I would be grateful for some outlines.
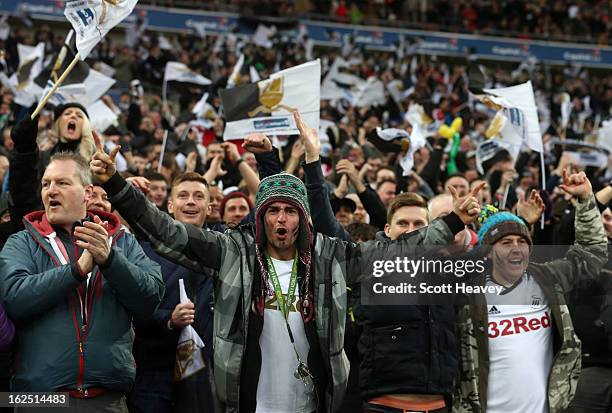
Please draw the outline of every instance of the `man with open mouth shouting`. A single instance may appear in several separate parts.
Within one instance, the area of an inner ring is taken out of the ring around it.
[[[460,307],[457,318],[460,341],[461,371],[453,401],[453,413],[474,412],[501,413],[510,412],[562,412],[567,408],[575,393],[580,367],[581,346],[574,330],[564,295],[581,283],[596,279],[607,260],[607,240],[590,182],[584,172],[570,174],[564,169],[561,189],[576,198],[575,241],[562,258],[546,262],[534,262],[530,258],[533,246],[530,232],[524,220],[509,212],[498,212],[488,217],[480,229],[478,235],[479,244],[491,247],[488,253],[491,263],[491,273],[478,281],[488,287],[487,293],[473,297],[474,305]],[[540,213],[544,212],[544,204],[534,190],[530,195],[540,206]]]
[[[222,234],[175,221],[160,211],[117,174],[113,157],[98,150],[91,163],[91,170],[107,192],[111,202],[138,235],[150,241],[159,253],[200,273],[206,268],[215,270],[214,369],[216,393],[226,413],[332,412],[338,410],[346,388],[348,373],[348,361],[343,349],[344,331],[347,307],[345,285],[370,276],[374,260],[391,260],[416,253],[416,245],[451,244],[455,233],[464,228],[464,221],[477,218],[480,207],[471,209],[458,205],[456,211],[424,228],[391,241],[372,241],[359,245],[313,233],[305,184],[293,175],[282,173],[263,178],[256,194],[255,225],[240,227]],[[299,113],[295,111],[294,118],[306,147],[306,163],[319,163],[319,139],[317,130],[306,126]],[[475,199],[462,199],[466,204],[478,203]]]

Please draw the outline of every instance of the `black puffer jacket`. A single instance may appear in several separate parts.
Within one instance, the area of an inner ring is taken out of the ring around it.
[[[449,395],[458,370],[458,355],[455,334],[455,311],[453,306],[434,305],[428,306],[407,305],[403,306],[373,306],[359,305],[354,308],[355,317],[362,328],[359,340],[360,366],[360,383],[362,398],[370,398],[385,394],[436,394]],[[359,302],[360,288],[353,290],[354,302]],[[377,239],[386,238],[382,231],[377,234]]]
[[[458,372],[458,350],[455,334],[455,311],[453,306],[354,306],[354,313],[362,330],[359,340],[360,371],[359,378],[362,398],[366,399],[385,394],[397,394],[404,393],[449,395]],[[330,206],[327,190],[321,183],[323,178],[320,171],[307,164],[304,168],[309,201],[311,207],[313,224],[316,231],[351,242],[350,234],[336,221]],[[454,213],[444,218],[454,235],[465,227]],[[354,304],[360,302],[359,287],[352,290]],[[377,240],[388,239],[382,231],[377,234]]]

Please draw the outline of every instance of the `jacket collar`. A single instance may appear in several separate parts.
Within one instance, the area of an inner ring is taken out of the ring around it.
[[[37,233],[46,238],[51,234],[55,232],[55,230],[48,220],[45,211],[41,210],[42,211],[37,211],[27,214],[24,218],[24,223],[26,227],[31,226]],[[106,221],[108,224],[107,230],[110,236],[114,236],[118,232],[121,227],[121,223],[116,215],[97,210],[95,211],[87,211],[87,216],[92,220],[94,216],[98,216],[102,221]]]

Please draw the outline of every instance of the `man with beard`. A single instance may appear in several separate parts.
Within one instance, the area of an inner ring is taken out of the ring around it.
[[[226,412],[254,412],[275,411],[309,413],[314,412],[332,412],[338,409],[345,391],[348,372],[348,365],[343,346],[346,311],[346,281],[353,282],[371,275],[374,260],[394,260],[397,256],[414,255],[416,245],[425,244],[432,245],[452,242],[454,229],[478,215],[469,198],[458,200],[455,212],[408,236],[399,238],[396,242],[371,241],[360,245],[345,242],[314,233],[310,224],[310,210],[304,184],[292,175],[280,173],[261,180],[256,199],[255,227],[242,228],[222,234],[204,230],[175,221],[159,211],[116,173],[113,157],[98,150],[91,164],[91,169],[107,191],[112,203],[137,233],[151,241],[159,253],[198,272],[207,268],[215,270],[216,291],[214,333],[214,372],[217,395]],[[320,144],[317,130],[306,126],[296,111],[295,120],[307,148],[306,162],[320,165],[319,156]]]

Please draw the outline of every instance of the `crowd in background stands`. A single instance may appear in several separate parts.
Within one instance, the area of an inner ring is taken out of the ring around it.
[[[536,38],[555,40],[571,40],[608,45],[612,34],[612,7],[609,1],[603,0],[590,1],[580,0],[467,0],[459,1],[437,0],[299,0],[292,2],[273,0],[262,1],[244,0],[233,0],[229,2],[215,0],[206,2],[209,7],[225,7],[241,13],[255,13],[260,16],[275,16],[288,17],[310,13],[320,18],[331,18],[339,22],[357,24],[388,24],[432,30],[490,35],[519,37],[527,39]],[[194,7],[195,2],[176,0],[147,0],[142,2],[156,5]]]
[[[412,192],[418,203],[408,205],[427,212],[426,219],[444,216],[453,210],[451,192],[465,196],[471,188],[484,187],[477,202],[516,211],[524,196],[538,191],[544,202],[544,228],[534,224],[540,216],[524,221],[532,226],[534,245],[571,245],[574,241],[574,217],[581,214],[574,199],[560,189],[564,169],[575,173],[583,167],[574,163],[552,139],[559,136],[595,143],[600,124],[612,116],[612,74],[576,66],[552,67],[529,61],[514,65],[479,62],[485,73],[486,87],[500,87],[533,81],[545,148],[546,181],[543,188],[539,154],[524,152],[515,162],[502,152],[484,165],[484,174],[477,170],[475,153],[494,114],[468,94],[467,59],[444,59],[410,54],[371,52],[353,46],[340,50],[315,48],[311,57],[320,58],[324,77],[336,56],[342,55],[350,64],[350,72],[364,79],[374,75],[386,85],[399,81],[400,100],[388,94],[385,103],[371,107],[356,107],[347,102],[321,102],[321,119],[329,123],[321,132],[320,158],[335,217],[353,241],[374,240],[387,225],[386,209],[393,211],[392,202],[401,192]],[[166,200],[173,181],[183,172],[195,172],[190,181],[205,177],[210,187],[210,211],[205,226],[213,231],[237,227],[252,210],[263,164],[253,152],[244,152],[239,145],[223,142],[224,124],[219,90],[226,88],[240,51],[246,56],[237,84],[250,83],[252,67],[263,79],[276,71],[308,61],[306,42],[275,39],[273,48],[263,49],[229,34],[218,40],[217,36],[169,35],[144,30],[130,47],[116,37],[106,37],[86,59],[93,68],[100,61],[115,69],[116,86],[102,99],[118,116],[118,125],[98,131],[108,147],[121,144],[116,167],[124,178],[147,177],[147,197],[161,210],[173,213]],[[412,104],[420,104],[434,121],[450,125],[457,116],[464,120],[459,151],[455,158],[456,172],[448,172],[448,139],[434,133],[427,146],[414,154],[414,169],[405,177],[398,162],[402,153],[385,151],[374,145],[377,127],[412,129],[404,114]],[[612,319],[609,303],[597,302],[591,318],[575,320],[576,330],[585,345],[583,365],[612,366],[610,342]],[[34,32],[11,21],[12,32],[6,41],[0,41],[9,77],[19,64],[15,45],[45,43],[48,54],[61,48],[63,35],[41,24]],[[11,139],[11,128],[32,109],[15,105],[13,93],[3,87],[0,91],[0,181],[6,193],[10,153],[20,144]],[[279,152],[280,168],[302,179],[309,176],[303,161],[308,153],[304,140],[295,135],[269,137]],[[70,146],[70,142],[57,140],[59,117],[78,116],[73,105],[56,111],[44,110],[38,121],[38,147],[44,151]],[[590,167],[585,170],[596,193],[609,244],[612,239],[612,215],[608,206],[612,200],[611,176],[607,168]],[[213,81],[209,87],[170,83],[167,102],[162,98],[161,88],[167,61],[180,61]],[[491,23],[482,10],[469,14],[461,2],[448,7],[448,24],[463,24],[451,14],[455,10],[479,28]],[[477,228],[460,225],[461,245],[475,245]],[[211,109],[198,119],[191,110],[206,90]],[[561,106],[565,93],[569,94],[572,108],[566,127],[561,126]],[[501,6],[509,27],[520,31],[529,26],[529,19],[518,22]],[[0,197],[0,217],[3,223],[10,220],[7,195]],[[73,151],[85,152],[92,137],[84,131]],[[101,207],[111,211],[110,202],[99,192]],[[401,13],[403,8],[387,1],[387,9]],[[173,342],[168,353],[171,367],[174,360]],[[169,131],[166,148],[162,147],[165,131]],[[601,299],[610,289],[592,294]],[[599,214],[590,202],[595,218],[599,226]],[[199,303],[210,313],[209,301]],[[566,12],[573,9],[560,1]],[[596,318],[597,334],[591,333]],[[346,400],[361,400],[354,394]],[[168,321],[167,330],[175,329]],[[425,219],[418,226],[428,225]]]

